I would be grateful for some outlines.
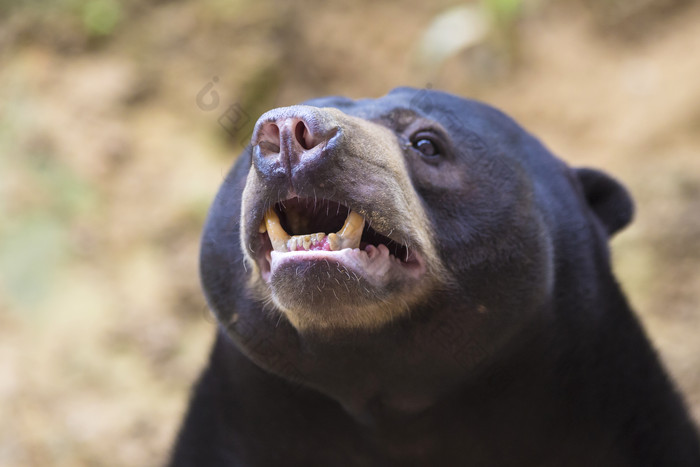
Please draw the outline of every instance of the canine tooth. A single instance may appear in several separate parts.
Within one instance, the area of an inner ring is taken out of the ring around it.
[[[353,211],[350,211],[342,228],[337,234],[341,239],[341,248],[359,248],[361,239],[362,232],[364,227],[365,219],[359,214]]]
[[[349,212],[344,224],[341,229],[338,233],[338,235],[346,237],[353,234],[357,231],[361,231],[364,225],[364,218],[360,215],[353,211],[349,211]]]
[[[266,228],[274,250],[281,252],[285,252],[289,251],[287,248],[287,243],[290,237],[282,227],[278,216],[272,207],[266,213],[264,219]]]
[[[263,220],[260,225],[259,228],[259,233],[265,233],[267,230],[265,223],[265,220]]]

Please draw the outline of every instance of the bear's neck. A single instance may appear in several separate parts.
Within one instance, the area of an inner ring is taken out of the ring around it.
[[[602,321],[597,323],[582,323],[575,317],[586,309],[558,310],[559,316],[551,326],[536,325],[529,341],[515,347],[488,371],[437,398],[430,391],[407,401],[404,392],[385,388],[373,395],[352,400],[332,385],[317,391],[290,384],[259,369],[240,353],[226,337],[219,337],[211,365],[218,368],[211,374],[226,375],[222,382],[224,398],[238,398],[237,404],[259,417],[275,421],[268,436],[289,436],[280,420],[316,420],[321,438],[329,431],[363,445],[370,439],[367,449],[380,449],[386,457],[400,462],[418,459],[425,463],[461,457],[466,449],[478,465],[500,465],[514,459],[531,458],[534,465],[641,465],[655,458],[660,466],[669,459],[681,458],[698,449],[695,431],[678,396],[620,292],[615,285],[608,293],[606,305],[586,304],[606,307],[595,311]]]
[[[290,448],[310,438],[351,440],[361,450],[381,452],[386,458],[426,465],[449,465],[449,459],[467,459],[475,465],[525,465],[521,459],[532,459],[532,465],[674,465],[673,459],[700,459],[696,432],[680,399],[609,270],[606,258],[601,257],[597,266],[581,268],[576,262],[560,265],[552,298],[538,321],[515,334],[526,337],[489,356],[485,371],[477,371],[466,379],[452,378],[456,374],[472,374],[453,366],[453,351],[462,355],[471,349],[442,347],[415,350],[413,343],[429,338],[431,345],[463,340],[468,334],[449,335],[449,328],[426,332],[410,328],[363,339],[352,338],[345,342],[300,342],[282,325],[254,342],[259,358],[265,359],[271,372],[280,374],[292,367],[292,378],[279,378],[258,367],[225,336],[219,335],[210,366],[198,390],[211,395],[212,410],[226,407],[221,429],[255,442],[260,435],[249,431],[247,419],[266,420],[264,437],[287,440]],[[591,277],[580,277],[580,270],[597,272]]]

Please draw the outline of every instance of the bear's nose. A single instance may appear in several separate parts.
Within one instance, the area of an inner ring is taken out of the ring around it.
[[[277,176],[292,176],[294,172],[313,166],[322,161],[324,150],[328,142],[339,130],[328,113],[318,108],[301,105],[274,109],[262,115],[255,126],[251,140],[253,147],[253,162],[259,173],[265,177],[273,178]]]

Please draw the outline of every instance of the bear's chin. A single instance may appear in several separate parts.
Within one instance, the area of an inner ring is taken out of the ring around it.
[[[333,252],[272,255],[271,269],[266,279],[273,302],[298,331],[328,330],[375,330],[407,313],[409,304],[405,298],[421,287],[423,271],[409,270],[392,260],[387,260],[385,265],[380,259],[374,263],[365,262],[365,251],[348,249],[341,252]]]

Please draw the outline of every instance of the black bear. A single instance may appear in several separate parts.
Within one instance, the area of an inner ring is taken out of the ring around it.
[[[570,168],[506,115],[486,105],[437,91],[400,88],[379,99],[324,98],[267,112],[258,119],[251,142],[226,178],[211,209],[201,245],[201,276],[206,297],[221,326],[209,363],[197,385],[170,461],[172,466],[691,466],[700,467],[700,449],[694,424],[611,273],[608,238],[631,221],[634,207],[626,190],[612,178],[596,170]]]

